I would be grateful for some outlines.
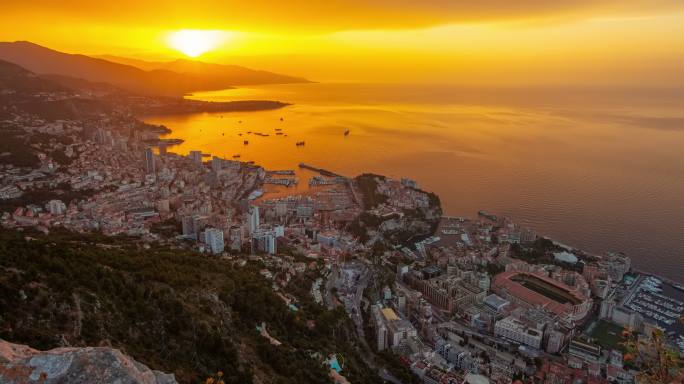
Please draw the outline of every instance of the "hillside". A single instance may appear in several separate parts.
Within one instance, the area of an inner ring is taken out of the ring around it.
[[[12,91],[21,94],[30,94],[38,92],[58,92],[67,90],[67,88],[50,81],[42,78],[16,64],[2,60],[0,60],[0,90]]]
[[[97,100],[81,98],[76,94],[74,89],[61,82],[52,79],[39,76],[13,63],[0,60],[0,110],[0,118],[6,114],[6,108],[15,107],[27,113],[33,114],[41,118],[49,120],[80,118],[98,114],[111,110],[107,105]],[[8,141],[5,145],[0,145],[0,148],[14,145],[9,143],[9,138],[5,136]]]
[[[369,369],[358,351],[351,322],[342,308],[332,312],[314,303],[309,297],[310,277],[302,277],[290,293],[299,297],[299,311],[294,312],[272,291],[270,283],[259,274],[260,263],[249,263],[243,267],[234,266],[230,261],[201,255],[190,251],[157,247],[143,249],[130,239],[74,235],[66,233],[43,236],[0,230],[0,338],[40,349],[48,349],[63,346],[112,346],[153,369],[173,373],[181,383],[197,383],[218,370],[225,372],[229,383],[323,383],[331,381],[320,357],[336,352],[345,358],[345,376],[353,383],[379,382],[379,378]],[[268,325],[268,332],[284,344],[275,347],[258,333],[256,327],[262,323]]]
[[[210,63],[194,60],[179,59],[172,61],[163,62],[147,61],[110,55],[103,55],[97,57],[110,61],[133,66],[147,71],[158,70],[165,70],[172,71],[177,73],[201,76],[207,76],[224,81],[228,82],[233,85],[277,84],[310,82],[303,78],[289,76],[261,70],[255,70],[241,66]]]
[[[237,84],[257,84],[265,82],[273,82],[285,81],[281,75],[277,75],[270,81],[268,76],[260,72],[260,77],[252,79],[246,78],[248,72],[244,72],[239,76],[215,76],[211,74],[180,73],[165,69],[142,70],[136,67],[79,54],[69,54],[50,49],[30,42],[21,41],[19,42],[0,42],[0,59],[11,62],[39,75],[58,75],[78,78],[94,82],[104,82],[131,92],[146,95],[155,95],[178,96],[194,91],[225,89]]]

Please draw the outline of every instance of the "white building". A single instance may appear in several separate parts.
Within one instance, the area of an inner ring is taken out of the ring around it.
[[[153,154],[152,148],[146,148],[145,153],[145,170],[147,174],[154,174],[156,170],[155,157],[154,152]]]
[[[337,233],[331,231],[327,231],[325,232],[319,232],[316,237],[317,242],[319,242],[322,246],[331,248],[336,246],[337,242]]]
[[[203,156],[201,151],[190,151],[188,157],[192,160],[194,164],[199,165],[201,166],[203,162]]]
[[[379,351],[389,348],[397,347],[406,343],[409,339],[417,337],[417,331],[409,321],[398,317],[394,311],[390,308],[383,308],[379,305],[373,305],[371,309],[374,322],[373,323],[376,334],[376,346]]]
[[[251,253],[264,252],[270,254],[275,254],[277,251],[277,244],[275,232],[271,230],[266,230],[258,229],[252,234],[251,243]]]
[[[223,161],[221,158],[215,156],[212,158],[211,167],[213,172],[217,173],[222,169]]]
[[[242,247],[243,228],[240,226],[234,226],[230,228],[229,235],[230,249],[233,251],[241,251]]]
[[[531,328],[511,316],[510,316],[496,322],[495,327],[495,334],[516,342],[522,344],[528,345],[535,348],[539,349],[541,345],[543,337],[543,333],[536,329]]]
[[[213,228],[209,228],[204,231],[205,238],[205,242],[209,248],[210,251],[214,254],[221,254],[224,250],[224,238],[223,231],[219,229]]]
[[[260,225],[259,211],[259,207],[257,206],[254,206],[250,207],[248,220],[249,228],[249,233],[251,234],[255,233],[258,229]]]
[[[60,200],[50,200],[47,205],[48,211],[53,215],[61,215],[65,213],[66,211],[66,207],[65,203]]]

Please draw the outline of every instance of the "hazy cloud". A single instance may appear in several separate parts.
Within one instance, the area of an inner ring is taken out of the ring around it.
[[[170,2],[154,0],[142,2],[135,0],[122,0],[114,2],[72,1],[57,2],[44,0],[36,0],[29,3],[14,1],[3,5],[3,12],[7,16],[20,12],[50,14],[115,23],[140,23],[156,25],[210,25],[215,28],[232,29],[245,29],[254,28],[304,30],[309,29],[333,31],[356,29],[391,28],[412,28],[443,24],[466,22],[578,17],[618,17],[622,15],[642,15],[683,9],[684,2],[677,0],[496,0],[327,0],[301,0],[294,2],[286,2],[279,0]]]

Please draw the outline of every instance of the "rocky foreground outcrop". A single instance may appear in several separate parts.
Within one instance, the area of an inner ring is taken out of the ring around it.
[[[71,348],[58,348],[47,351],[38,351],[27,346],[10,343],[0,339],[0,383],[7,384],[30,384],[34,383],[47,384],[67,383],[72,384],[112,383],[123,384],[133,383],[148,384],[177,384],[174,375],[152,370],[116,349],[101,347]]]

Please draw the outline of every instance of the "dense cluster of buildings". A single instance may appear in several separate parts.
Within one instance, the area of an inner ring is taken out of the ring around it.
[[[11,122],[29,135],[40,132],[69,137],[68,145],[54,139],[38,145],[40,166],[29,169],[2,164],[0,179],[0,200],[13,200],[35,191],[51,191],[46,201],[29,202],[1,215],[0,225],[10,228],[34,227],[46,233],[57,226],[80,232],[98,231],[107,235],[134,235],[147,242],[172,242],[243,263],[259,260],[264,266],[261,272],[293,312],[297,310],[298,298],[286,291],[290,279],[311,270],[316,275],[309,290],[315,302],[332,308],[342,304],[356,325],[360,336],[369,324],[375,351],[390,351],[426,383],[512,383],[514,377],[554,384],[634,382],[634,370],[625,366],[617,349],[603,348],[590,337],[588,330],[597,319],[648,334],[654,329],[663,328],[669,316],[681,315],[682,303],[661,295],[655,283],[638,280],[629,285],[630,259],[619,253],[593,257],[556,245],[544,251],[543,261],[523,260],[519,252],[539,240],[535,232],[483,211],[477,220],[442,216],[432,197],[410,179],[376,178],[376,193],[384,197],[376,206],[366,208],[355,180],[327,172],[313,178],[306,193],[271,193],[281,185],[280,177],[292,178],[295,170],[269,171],[251,163],[228,160],[194,151],[185,156],[168,152],[158,139],[158,132],[142,130],[134,118],[103,117],[95,121],[44,122],[22,115]],[[367,240],[349,230],[363,212],[372,216],[377,226],[363,225]],[[392,282],[379,287],[369,278],[391,270]],[[394,233],[412,233],[411,241],[397,242]],[[292,255],[305,256],[307,261],[297,261]],[[642,301],[654,300],[653,308]]]
[[[531,232],[500,218],[486,214],[478,220],[444,217],[434,237],[420,241],[413,250],[400,249],[383,255],[384,262],[397,266],[395,285],[371,307],[370,321],[374,331],[376,349],[389,349],[400,355],[405,364],[426,382],[450,382],[456,373],[464,381],[464,374],[478,375],[480,382],[511,383],[516,376],[525,382],[546,383],[634,383],[636,375],[635,367],[627,367],[621,359],[624,352],[614,345],[607,345],[594,339],[593,328],[603,322],[640,331],[642,335],[650,335],[653,329],[664,329],[662,323],[646,319],[626,305],[630,293],[658,295],[650,285],[629,289],[630,259],[620,254],[590,256],[552,244],[546,252],[546,262],[525,262],[515,251],[530,245],[538,239]],[[655,302],[668,314],[682,309],[678,301],[661,295]],[[559,260],[554,254],[563,254]]]

